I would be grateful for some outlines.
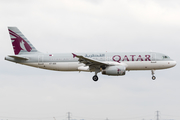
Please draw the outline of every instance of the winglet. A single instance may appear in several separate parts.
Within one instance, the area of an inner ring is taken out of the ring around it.
[[[74,59],[77,55],[76,54],[72,53]]]

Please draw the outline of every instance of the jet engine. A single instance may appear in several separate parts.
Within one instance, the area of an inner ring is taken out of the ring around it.
[[[124,66],[108,66],[106,69],[102,70],[102,74],[112,76],[118,76],[125,75],[126,69],[126,67]]]

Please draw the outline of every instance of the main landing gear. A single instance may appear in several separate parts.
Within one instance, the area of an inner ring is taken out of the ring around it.
[[[152,80],[155,80],[157,78],[153,75],[155,74],[155,70],[151,70],[152,76]]]
[[[97,73],[100,72],[100,69],[96,69],[95,71],[95,75],[91,78],[95,81],[98,81],[98,78]]]
[[[95,75],[91,78],[95,81],[98,81],[98,77],[99,76]]]

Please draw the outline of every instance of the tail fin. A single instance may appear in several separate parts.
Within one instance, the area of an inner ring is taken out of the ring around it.
[[[17,27],[8,27],[8,29],[10,36],[11,40],[15,55],[25,54],[38,52],[36,49],[27,39],[20,31]]]

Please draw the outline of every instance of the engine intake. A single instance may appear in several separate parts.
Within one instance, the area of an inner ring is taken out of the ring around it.
[[[126,67],[124,66],[110,66],[108,67],[104,70],[102,70],[102,74],[107,75],[114,76],[118,76],[125,75],[126,71]]]

